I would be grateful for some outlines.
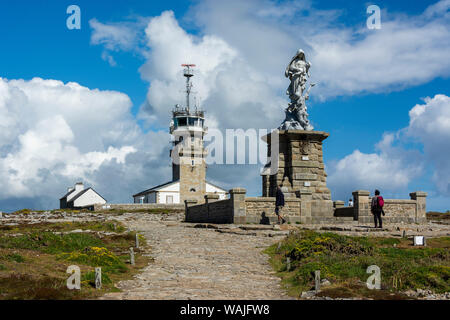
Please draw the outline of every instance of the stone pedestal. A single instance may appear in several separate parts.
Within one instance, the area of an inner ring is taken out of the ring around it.
[[[361,224],[368,224],[373,223],[373,216],[370,209],[370,200],[369,198],[370,192],[366,190],[358,190],[353,192],[354,206],[354,220],[357,220]]]
[[[311,211],[311,222],[327,222],[328,219],[333,217],[333,204],[331,200],[331,193],[326,184],[326,174],[324,168],[322,147],[322,143],[329,135],[328,133],[319,131],[291,130],[280,130],[278,137],[278,156],[272,157],[277,163],[267,165],[262,174],[263,186],[263,196],[270,197],[274,197],[276,192],[277,185],[282,185],[282,189],[286,197],[295,197],[302,199],[302,194],[308,195],[306,201],[310,201]],[[267,135],[262,138],[268,143],[268,158],[270,159],[272,149],[277,145],[277,140],[272,141],[272,135]],[[275,172],[270,170],[271,165],[279,169]]]
[[[426,202],[427,192],[417,191],[409,194],[411,199],[416,201],[416,213],[415,222],[420,223],[424,223],[427,221],[426,214]]]

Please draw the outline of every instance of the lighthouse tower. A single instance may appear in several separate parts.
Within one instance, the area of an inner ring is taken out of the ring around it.
[[[208,130],[204,125],[204,111],[198,109],[197,106],[191,107],[190,102],[190,97],[192,86],[191,79],[193,76],[193,64],[183,64],[186,81],[186,105],[183,107],[176,105],[172,112],[172,119],[170,129],[173,140],[172,142],[173,146],[170,152],[172,160],[172,181],[179,181],[180,203],[188,199],[197,200],[198,204],[204,202],[204,197],[206,193],[206,164],[205,160],[207,153],[204,147],[203,139]]]

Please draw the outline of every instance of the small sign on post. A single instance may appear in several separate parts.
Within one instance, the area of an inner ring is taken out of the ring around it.
[[[102,285],[102,284],[101,267],[96,267],[95,270],[95,288],[97,289],[101,289]]]
[[[414,236],[414,246],[426,246],[426,241],[424,236]]]
[[[130,247],[130,263],[131,265],[135,265],[135,260],[134,251],[132,247]]]
[[[137,232],[135,236],[136,248],[139,248],[139,236]]]
[[[316,270],[315,273],[315,290],[317,294],[320,290],[320,286],[321,282],[320,277],[320,270]]]

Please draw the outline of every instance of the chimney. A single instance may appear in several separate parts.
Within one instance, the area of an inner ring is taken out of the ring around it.
[[[74,188],[72,187],[68,187],[67,189],[67,193],[68,193],[74,190]]]
[[[84,190],[84,186],[82,182],[79,182],[75,184],[75,190],[77,193],[82,191]]]

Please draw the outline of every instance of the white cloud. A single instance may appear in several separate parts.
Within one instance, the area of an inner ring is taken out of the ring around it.
[[[366,12],[362,9],[360,26],[347,26],[340,21],[346,10],[319,10],[309,1],[302,2],[248,1],[212,1],[204,0],[196,3],[182,20],[188,23],[195,23],[199,30],[196,36],[181,28],[172,11],[168,11],[150,19],[145,29],[146,63],[140,70],[142,78],[150,82],[146,101],[139,115],[150,123],[162,126],[169,121],[169,111],[175,103],[184,103],[184,83],[180,63],[197,63],[194,88],[207,111],[208,126],[222,128],[269,128],[278,126],[284,117],[283,109],[287,104],[286,90],[288,82],[283,73],[287,63],[298,48],[304,48],[312,65],[311,72],[314,81],[320,84],[312,90],[312,97],[328,98],[372,92],[388,92],[424,83],[438,77],[447,77],[450,73],[450,61],[447,56],[450,50],[449,7],[449,1],[441,1],[430,6],[422,14],[410,15],[393,13],[383,10],[381,30],[369,30],[365,28]],[[339,169],[330,178],[331,183],[350,181],[344,173],[340,176],[339,172],[347,172],[356,162],[361,164],[353,169],[350,176],[357,185],[368,188],[380,184],[388,189],[402,188],[406,190],[407,185],[422,172],[423,163],[409,160],[421,154],[392,146],[399,141],[397,137],[388,144],[385,137],[383,150],[380,144],[374,153],[368,154],[356,151],[339,162]],[[245,181],[241,179],[240,183],[254,191],[260,188],[260,178],[257,170],[249,177],[245,171],[251,168],[240,168]],[[227,180],[229,167],[224,170],[214,170],[216,179]],[[360,175],[367,175],[368,179],[363,181]],[[386,183],[388,177],[393,183]]]
[[[0,78],[0,178],[1,182],[0,201],[7,201],[12,198],[32,199],[32,203],[47,207],[57,207],[58,194],[62,196],[67,187],[79,180],[93,186],[110,201],[130,201],[132,194],[152,184],[152,178],[161,183],[159,175],[148,168],[161,172],[168,173],[162,157],[167,155],[168,132],[157,132],[143,133],[130,113],[131,102],[128,96],[119,92],[86,88],[76,83],[64,83],[60,81],[35,78],[31,80],[8,80]]]
[[[270,124],[267,114],[279,110],[283,100],[277,97],[274,91],[267,83],[263,73],[251,67],[243,58],[240,53],[219,37],[208,35],[197,37],[186,33],[179,25],[172,11],[166,11],[159,16],[151,19],[146,30],[149,50],[147,63],[141,68],[142,77],[150,82],[150,86],[147,96],[147,108],[142,111],[141,116],[150,115],[152,120],[167,122],[167,114],[171,107],[178,103],[184,104],[184,94],[182,90],[184,86],[181,64],[186,63],[195,63],[194,90],[207,110],[207,120],[215,121],[221,128],[252,127],[258,128]]]
[[[449,1],[445,0],[428,7],[424,13],[419,15],[406,15],[393,13],[383,10],[381,30],[368,30],[364,21],[368,18],[362,9],[360,26],[350,26],[342,24],[338,18],[344,14],[346,10],[318,10],[308,1],[299,4],[295,2],[253,1],[233,1],[219,2],[206,0],[199,3],[191,12],[195,21],[208,33],[222,38],[237,49],[248,63],[259,70],[263,70],[272,85],[276,85],[280,89],[287,84],[282,75],[286,63],[299,47],[305,49],[308,58],[312,63],[311,72],[315,82],[320,83],[312,94],[324,98],[368,92],[390,91],[424,83],[438,77],[447,77],[450,73],[450,62],[447,57],[450,50]]]
[[[328,185],[333,189],[335,197],[345,199],[353,190],[364,189],[372,190],[376,188],[384,190],[390,194],[401,195],[414,190],[407,190],[409,184],[421,176],[423,182],[426,183],[425,172],[424,168],[430,168],[432,172],[431,182],[435,185],[435,189],[429,194],[436,198],[450,197],[450,97],[439,93],[432,98],[424,98],[425,104],[419,104],[413,107],[409,112],[410,121],[408,127],[399,130],[395,133],[385,134],[382,139],[375,147],[375,153],[363,153],[357,150],[338,161],[332,162],[329,168],[329,174]],[[423,153],[417,149],[407,149],[406,146],[411,138],[416,142],[423,144]],[[397,143],[401,146],[393,146]]]
[[[423,172],[423,165],[420,153],[415,150],[406,150],[402,148],[392,146],[396,139],[395,134],[385,134],[380,142],[375,147],[376,153],[363,153],[358,150],[356,150],[339,161],[330,163],[329,171],[328,186],[334,191],[333,194],[336,199],[346,199],[351,196],[351,192],[361,189],[374,191],[377,188],[388,194],[395,194],[403,196],[408,192],[407,188],[409,183],[414,179],[421,176]]]
[[[129,51],[144,55],[146,53],[141,49],[141,45],[143,36],[143,30],[147,24],[148,18],[139,17],[133,21],[106,23],[102,23],[94,18],[88,21],[92,31],[91,40],[91,44],[96,45],[102,45],[104,49],[101,56],[103,60],[109,63],[113,67],[117,66],[117,63],[112,54],[112,52],[123,51]]]
[[[432,98],[425,98],[425,104],[415,106],[409,111],[410,121],[409,125],[405,130],[409,136],[416,138],[423,143],[424,151],[428,161],[434,168],[433,180],[440,194],[450,196],[450,97],[439,93]]]
[[[89,25],[93,30],[91,38],[91,43],[95,45],[102,45],[106,48],[110,50],[132,50],[137,45],[139,40],[137,37],[138,35],[133,25],[129,23],[114,23],[106,24],[99,22],[96,18],[89,20]]]

